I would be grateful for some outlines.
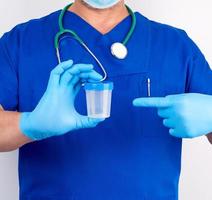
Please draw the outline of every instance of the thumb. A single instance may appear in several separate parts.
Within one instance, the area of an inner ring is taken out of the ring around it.
[[[86,116],[81,116],[81,126],[83,126],[78,128],[92,128],[96,127],[99,123],[104,121],[106,119],[102,118],[97,118],[99,119],[95,118],[90,118]]]
[[[171,104],[168,98],[164,97],[156,97],[152,98],[148,97],[149,98],[138,98],[133,100],[133,105],[136,107],[154,107],[158,108],[163,107],[169,107]]]

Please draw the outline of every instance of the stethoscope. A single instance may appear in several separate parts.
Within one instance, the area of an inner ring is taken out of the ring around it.
[[[104,66],[103,65],[95,55],[89,48],[85,43],[79,36],[77,33],[72,30],[64,28],[63,23],[64,16],[65,14],[72,5],[74,3],[72,3],[68,5],[61,11],[59,18],[59,31],[56,35],[54,44],[55,42],[56,53],[58,61],[58,63],[61,63],[60,46],[59,48],[60,42],[60,37],[63,35],[68,33],[69,34],[80,43],[95,60],[97,62],[103,73],[104,74],[102,79],[99,81],[104,81],[107,77],[107,73]],[[127,9],[132,18],[132,22],[131,27],[123,42],[116,42],[111,45],[111,53],[115,58],[120,59],[125,59],[128,53],[128,50],[126,46],[129,40],[134,32],[136,25],[136,17],[133,11],[127,6],[126,7]]]

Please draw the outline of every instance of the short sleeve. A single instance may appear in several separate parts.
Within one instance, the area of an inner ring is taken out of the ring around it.
[[[17,110],[18,100],[18,86],[17,75],[14,64],[15,64],[12,59],[10,53],[11,50],[12,52],[15,44],[10,45],[12,40],[10,42],[10,37],[9,39],[8,34],[7,32],[0,40],[0,104],[5,109],[3,110],[13,111]]]
[[[196,44],[186,35],[187,36],[186,40],[188,49],[189,49],[187,64],[188,69],[187,78],[187,92],[190,93],[197,93],[208,94],[212,95],[212,71],[205,57]]]

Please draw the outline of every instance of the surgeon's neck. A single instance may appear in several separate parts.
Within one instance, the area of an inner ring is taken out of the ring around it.
[[[124,3],[124,0],[121,0],[119,3],[112,7],[108,9],[102,9],[104,10],[99,9],[95,9],[90,7],[84,3],[83,2],[82,0],[75,0],[74,4],[68,9],[81,17],[97,30],[103,34],[105,34],[109,32],[118,24],[125,18],[129,15]]]

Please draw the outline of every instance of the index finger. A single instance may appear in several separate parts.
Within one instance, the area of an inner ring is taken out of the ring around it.
[[[65,71],[61,76],[60,84],[65,85],[66,85],[72,80],[75,75],[76,77],[77,75],[78,79],[73,79],[77,81],[78,81],[80,77],[80,75],[86,73],[90,73],[94,71],[93,69],[93,65],[89,64],[76,64],[74,65],[70,68]],[[72,83],[75,84],[75,81]]]
[[[68,61],[63,62],[56,66],[51,72],[51,74],[49,80],[49,85],[53,86],[54,85],[58,85],[59,83],[61,74],[63,74],[66,69],[67,71],[67,69],[72,67],[73,63],[73,61],[72,60],[68,60]]]
[[[150,107],[163,108],[171,106],[171,103],[169,99],[165,97],[150,97],[146,98],[140,98],[134,99],[133,104],[134,106],[139,107]]]

